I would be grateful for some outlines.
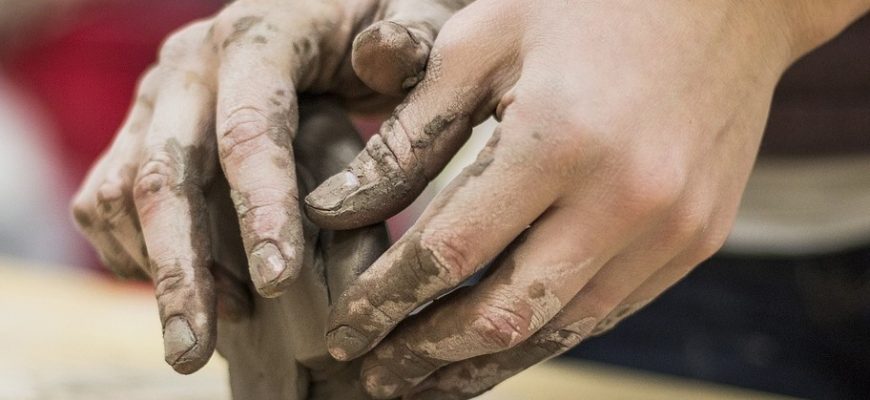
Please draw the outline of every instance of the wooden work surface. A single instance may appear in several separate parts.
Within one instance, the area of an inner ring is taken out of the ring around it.
[[[163,361],[161,333],[155,302],[148,286],[126,284],[65,269],[48,269],[0,257],[0,400],[78,400],[82,399],[166,400],[170,399],[211,400],[229,399],[225,362],[216,355],[204,369],[190,376],[177,375]],[[621,369],[583,362],[551,362],[529,370],[482,397],[487,400],[638,399],[779,399],[785,398],[730,387]]]

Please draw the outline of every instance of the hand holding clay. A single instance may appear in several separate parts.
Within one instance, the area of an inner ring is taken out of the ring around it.
[[[321,226],[338,229],[362,226],[384,219],[407,206],[440,171],[471,133],[471,127],[493,114],[502,122],[479,158],[434,199],[417,223],[344,293],[333,308],[327,340],[331,354],[342,361],[365,355],[362,379],[369,393],[379,398],[470,398],[536,363],[562,353],[591,335],[602,333],[661,293],[721,246],[728,233],[756,155],[774,87],[785,68],[800,55],[829,38],[870,7],[867,0],[826,3],[711,1],[588,2],[480,0],[455,15],[443,28],[433,48],[426,77],[347,169],[331,178],[306,198],[308,215]],[[490,262],[491,268],[479,284],[448,294],[415,316],[410,313],[458,286]]]
[[[194,23],[170,36],[161,49],[160,62],[141,79],[135,103],[112,146],[94,166],[74,202],[73,210],[77,223],[97,249],[106,264],[122,276],[148,275],[154,280],[164,331],[167,361],[179,372],[190,373],[205,364],[213,350],[215,321],[211,247],[204,193],[221,168],[228,181],[252,278],[258,292],[267,297],[276,297],[299,275],[304,246],[292,143],[297,127],[297,92],[333,94],[351,108],[377,110],[398,101],[396,97],[420,79],[437,29],[464,1],[428,0],[340,1],[288,0],[237,0],[213,18]]]
[[[221,318],[218,324],[217,349],[228,363],[233,400],[281,399],[286,400],[358,400],[369,399],[359,382],[361,362],[342,363],[330,357],[326,347],[324,332],[332,299],[340,293],[385,250],[389,243],[383,223],[357,229],[337,232],[321,230],[303,216],[303,229],[306,245],[302,256],[303,268],[291,289],[277,299],[253,296],[253,312],[250,317],[233,320]],[[300,120],[299,133],[294,141],[299,192],[305,194],[331,175],[341,170],[364,145],[342,108],[327,99],[306,97],[300,100]],[[214,260],[240,282],[248,282],[244,249],[239,238],[239,227],[234,217],[235,211],[228,195],[229,188],[225,180],[218,178],[205,194],[211,221],[214,249]],[[226,295],[218,288],[219,315],[221,301],[234,298]]]

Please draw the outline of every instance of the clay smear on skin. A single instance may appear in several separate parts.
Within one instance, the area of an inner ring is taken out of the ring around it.
[[[245,35],[249,30],[263,21],[263,18],[258,16],[248,16],[238,19],[233,25],[233,32],[229,34],[222,44],[222,48],[226,49]]]
[[[433,377],[435,387],[440,391],[448,393],[454,393],[463,397],[481,394],[496,385],[536,364],[544,361],[578,345],[584,338],[588,337],[595,326],[596,318],[588,317],[563,327],[560,329],[544,328],[525,343],[515,349],[476,358],[448,368]]]
[[[516,297],[511,300],[506,297],[507,302],[499,308],[515,310],[508,317],[507,323],[511,326],[496,327],[511,335],[510,343],[493,343],[491,338],[478,336],[473,326],[487,321],[477,319],[471,322],[472,328],[460,333],[452,329],[456,325],[446,323],[447,320],[459,318],[457,314],[467,310],[456,310],[454,304],[442,304],[436,312],[426,319],[423,325],[382,345],[375,353],[377,364],[386,366],[389,370],[396,371],[408,385],[419,383],[430,373],[451,361],[458,361],[481,354],[513,347],[529,333],[537,331],[562,309],[562,301],[540,281],[532,281],[522,293],[529,294],[528,298]],[[475,289],[495,293],[503,293],[516,287],[511,276],[514,270],[512,262],[508,262],[503,273],[510,277],[504,282],[480,286]],[[413,339],[423,337],[431,339],[418,343]],[[490,330],[490,326],[486,325],[478,331]],[[478,353],[469,352],[470,349],[477,349]],[[463,302],[460,297],[454,301]],[[501,320],[502,316],[492,316]]]
[[[417,287],[394,291],[389,293],[369,292],[370,296],[360,295],[358,299],[348,300],[350,314],[359,315],[364,315],[367,319],[381,317],[380,324],[393,322],[391,317],[404,315],[411,311],[418,304],[432,297],[432,293],[444,292],[445,282],[448,277],[442,276],[444,268],[436,263],[442,263],[432,251],[420,248],[419,241],[414,239],[420,234],[411,233],[409,237],[392,248],[383,256],[388,260],[397,258],[399,263],[414,264],[417,272],[416,278],[426,278],[415,280]],[[359,282],[359,288],[366,287],[373,284],[368,282],[384,282],[385,287],[401,287],[407,285],[406,274],[379,272],[364,281]],[[378,328],[385,325],[367,327],[365,323],[362,328]],[[383,311],[382,313],[370,313],[372,309]]]
[[[456,332],[452,330],[452,324],[435,324],[426,329],[426,336],[434,338],[419,345],[419,350],[424,354],[436,356],[440,359],[456,361],[470,357],[468,348],[480,348],[480,353],[501,350],[515,346],[530,333],[538,331],[563,308],[563,303],[555,293],[547,288],[555,283],[535,280],[525,284],[515,282],[516,268],[514,261],[507,261],[499,268],[504,268],[503,274],[508,277],[505,281],[492,284],[483,284],[473,289],[497,295],[501,294],[507,302],[499,308],[514,310],[508,317],[509,327],[502,327],[512,335],[509,343],[489,344],[478,342],[487,338],[477,338],[467,332]],[[566,267],[557,268],[547,270],[554,277],[565,276]],[[520,293],[507,297],[508,291],[520,289]],[[453,312],[444,315],[447,319],[456,318]],[[483,321],[471,321],[473,325]],[[495,345],[501,348],[488,348]],[[453,353],[450,349],[457,349]]]
[[[547,269],[550,278],[546,283],[535,279],[526,285],[517,285],[516,263],[510,259],[502,264],[500,272],[508,277],[507,281],[498,284],[507,287],[496,291],[489,285],[481,285],[479,289],[497,293],[525,286],[527,298],[520,296],[511,304],[502,307],[512,309],[518,315],[527,315],[528,326],[520,326],[517,320],[511,330],[517,337],[504,347],[513,349],[500,352],[490,356],[481,356],[480,360],[487,360],[486,369],[491,370],[489,363],[500,366],[491,372],[496,374],[481,382],[466,382],[456,387],[463,387],[477,394],[479,389],[483,390],[537,363],[575,346],[591,332],[595,325],[595,318],[586,318],[559,329],[548,328],[547,323],[563,309],[563,302],[549,288],[575,274],[577,267],[576,263],[561,263]],[[425,342],[416,349],[418,353],[456,361],[469,357],[468,352],[458,350],[456,354],[445,353],[445,349],[464,349],[480,347],[480,343],[468,343],[468,333],[451,335],[441,339]],[[480,375],[478,364],[471,362],[458,368],[471,369],[464,372],[476,376]],[[512,348],[520,338],[522,332],[537,332],[519,347]],[[451,326],[455,324],[436,323],[424,329],[428,337],[442,326]]]
[[[652,300],[650,299],[628,304],[624,304],[619,306],[598,324],[591,334],[593,336],[602,334],[611,329],[622,320],[626,318],[645,306]]]

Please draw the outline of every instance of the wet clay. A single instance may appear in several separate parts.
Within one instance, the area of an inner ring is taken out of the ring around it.
[[[227,277],[214,280],[228,279],[247,283],[243,292],[234,294],[225,306],[252,307],[252,314],[236,319],[223,318],[218,321],[217,350],[228,361],[232,393],[234,400],[261,399],[304,400],[358,400],[369,399],[359,382],[361,362],[342,363],[330,358],[325,342],[327,319],[333,297],[342,292],[387,248],[388,240],[382,224],[349,231],[334,232],[320,230],[307,219],[303,223],[305,244],[303,266],[300,275],[282,297],[271,299],[252,294],[256,291],[250,280],[244,248],[238,238],[240,234],[233,203],[229,199],[229,188],[224,179],[217,179],[208,194],[215,262],[228,271]],[[362,143],[341,110],[327,101],[307,100],[302,103],[299,134],[294,143],[299,190],[303,194],[337,171],[362,149]],[[246,203],[237,193],[234,201]]]

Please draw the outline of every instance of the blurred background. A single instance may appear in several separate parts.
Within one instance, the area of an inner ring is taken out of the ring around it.
[[[866,16],[834,41],[801,60],[784,77],[776,95],[760,158],[746,193],[734,231],[723,252],[701,266],[663,296],[605,336],[589,340],[566,356],[591,366],[583,376],[552,367],[493,395],[508,399],[538,381],[553,385],[588,384],[632,382],[640,388],[634,398],[676,398],[704,380],[731,398],[762,396],[723,388],[735,387],[805,398],[870,399],[870,19]],[[167,34],[190,21],[213,14],[224,2],[219,0],[0,0],[0,191],[0,283],[0,399],[88,398],[88,385],[128,389],[130,399],[135,388],[149,388],[144,398],[226,398],[225,373],[219,360],[194,377],[176,377],[162,363],[159,327],[148,284],[116,283],[102,269],[94,253],[73,228],[67,211],[69,200],[91,164],[110,141],[126,115],[138,76],[154,61],[159,44]],[[490,121],[479,127],[459,157],[417,203],[389,223],[394,238],[399,236],[431,197],[477,153],[495,124]],[[144,359],[156,361],[159,375],[113,370],[113,366],[132,366]],[[84,353],[60,351],[66,344],[55,342],[67,334],[90,353],[106,355],[77,360]],[[123,341],[132,335],[152,340],[136,349]],[[190,387],[204,387],[201,395],[191,395]],[[377,125],[361,123],[362,130],[371,132]]]

